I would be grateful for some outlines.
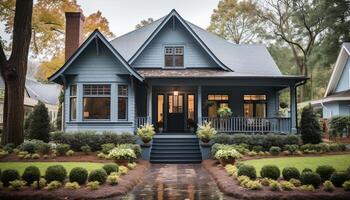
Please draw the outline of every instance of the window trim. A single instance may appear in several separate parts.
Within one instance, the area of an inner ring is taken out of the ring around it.
[[[253,117],[251,118],[257,118],[256,115],[256,104],[265,104],[265,112],[266,116],[264,117],[258,117],[261,118],[267,118],[268,116],[268,97],[267,93],[262,92],[258,92],[254,93],[250,92],[248,93],[242,93],[242,96],[241,96],[243,103],[242,107],[243,111],[243,117],[245,117],[246,119],[244,105],[245,105],[247,101],[247,103],[252,103],[253,105]],[[244,96],[247,95],[265,95],[265,100],[244,100]]]
[[[128,121],[128,117],[129,115],[128,111],[129,107],[129,85],[125,83],[126,84],[117,84],[117,88],[116,86],[117,92],[117,114],[116,118],[117,116],[117,121]],[[125,118],[119,118],[119,98],[125,98],[126,100],[126,109]],[[126,86],[127,88],[127,93],[126,97],[125,95],[119,95],[119,86]]]
[[[82,114],[82,121],[91,122],[106,122],[111,121],[112,115],[111,116],[112,100],[112,84],[106,83],[85,83],[83,84],[82,85],[82,91],[83,89],[82,95],[82,99],[81,97],[82,102],[81,103],[82,111],[81,116]],[[104,98],[109,97],[110,101],[109,110],[109,117],[104,119],[86,119],[84,116],[84,100],[85,96],[87,98]],[[85,95],[84,92],[84,86],[86,86],[87,85],[109,85],[110,89],[110,94],[108,95]]]
[[[209,101],[213,101],[219,104],[222,103],[228,103],[228,107],[231,108],[231,104],[230,100],[231,96],[228,92],[208,92],[206,95],[206,99],[207,103]],[[226,100],[209,100],[209,96],[212,95],[227,95],[228,97],[228,99]],[[209,117],[209,110],[210,106],[206,106],[207,108],[207,117]]]
[[[78,101],[77,103],[78,99],[78,88],[77,84],[73,84],[69,86],[69,121],[75,121],[73,122],[77,121],[78,115],[77,111]],[[75,119],[72,118],[72,108],[71,110],[72,103],[72,99],[75,99]],[[73,95],[72,94],[72,86],[75,86],[75,91],[76,89],[75,93],[77,94]]]
[[[163,61],[164,65],[163,68],[170,69],[181,69],[185,68],[185,45],[164,45],[163,52]],[[176,48],[182,48],[182,59],[183,65],[181,66],[177,66],[175,65],[176,61]],[[172,66],[168,66],[166,65],[166,61],[165,56],[167,55],[166,53],[166,49],[168,48],[172,48],[172,55],[171,53],[172,59]]]

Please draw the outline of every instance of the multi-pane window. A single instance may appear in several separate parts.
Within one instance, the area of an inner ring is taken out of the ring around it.
[[[195,127],[195,95],[193,94],[188,94],[187,97],[187,124],[188,128]]]
[[[168,96],[168,113],[183,113],[183,105],[184,97],[183,99],[184,95],[183,94],[179,94],[175,95],[172,94]]]
[[[71,85],[70,88],[70,120],[72,121],[76,121],[77,117],[77,86],[75,85]]]
[[[219,108],[224,107],[229,107],[229,95],[225,94],[209,94],[208,97],[208,103],[209,101],[208,110],[208,117],[216,117],[218,116],[217,112]]]
[[[257,117],[265,118],[266,117],[267,109],[267,99],[266,95],[257,95],[251,94],[249,95],[245,95],[243,96],[244,102],[244,116],[248,118]]]
[[[88,84],[90,85],[84,85],[83,88],[83,119],[90,120],[99,120],[110,119],[110,99],[111,89],[110,85],[104,84],[93,85]]]
[[[126,85],[118,85],[118,119],[121,120],[126,120],[127,118],[128,99],[128,86]]]
[[[165,67],[183,67],[184,65],[184,48],[182,47],[165,47]]]

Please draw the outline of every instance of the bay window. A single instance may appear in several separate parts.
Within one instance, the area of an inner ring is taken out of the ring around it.
[[[90,84],[88,85],[84,85],[83,88],[83,119],[86,120],[109,120],[110,118],[110,107],[111,89],[110,85],[104,84],[92,85],[94,84]]]
[[[69,92],[70,98],[70,121],[76,121],[77,117],[77,85],[71,85],[70,88],[70,94]]]
[[[118,85],[118,120],[127,120],[127,116],[128,100],[128,85]]]

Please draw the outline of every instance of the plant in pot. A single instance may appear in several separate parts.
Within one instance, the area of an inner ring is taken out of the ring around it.
[[[232,114],[232,112],[230,108],[228,107],[220,107],[217,112],[221,119],[222,118],[227,118],[231,116]]]
[[[216,152],[214,157],[219,160],[221,165],[224,166],[226,166],[228,164],[234,164],[234,163],[237,158],[241,158],[242,156],[239,152],[232,148],[223,148],[225,149],[221,149]]]
[[[118,147],[113,149],[109,152],[108,157],[109,159],[113,159],[116,163],[122,165],[127,166],[128,162],[137,159],[137,157],[135,153],[132,149],[126,148],[124,148]]]
[[[198,125],[197,134],[197,136],[203,143],[208,144],[210,141],[214,136],[217,132],[216,131],[212,126],[211,128],[211,123],[206,121],[205,121],[203,125]]]
[[[155,134],[155,130],[153,124],[147,124],[145,125],[141,125],[141,127],[137,129],[137,134],[143,142],[146,145],[150,144],[149,143],[152,139]]]

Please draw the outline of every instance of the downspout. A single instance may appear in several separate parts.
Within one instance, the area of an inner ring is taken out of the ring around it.
[[[325,110],[330,113],[330,119],[332,116],[332,112],[331,111],[329,112],[329,109],[324,105],[322,99],[320,103],[323,109],[324,107],[325,109]]]
[[[294,86],[296,95],[297,95],[297,87],[298,87],[306,83],[308,81],[305,80],[303,81],[298,83]],[[296,117],[296,128],[298,131],[298,113],[297,102],[296,103],[295,111]],[[297,97],[296,96],[296,101],[297,101]]]

